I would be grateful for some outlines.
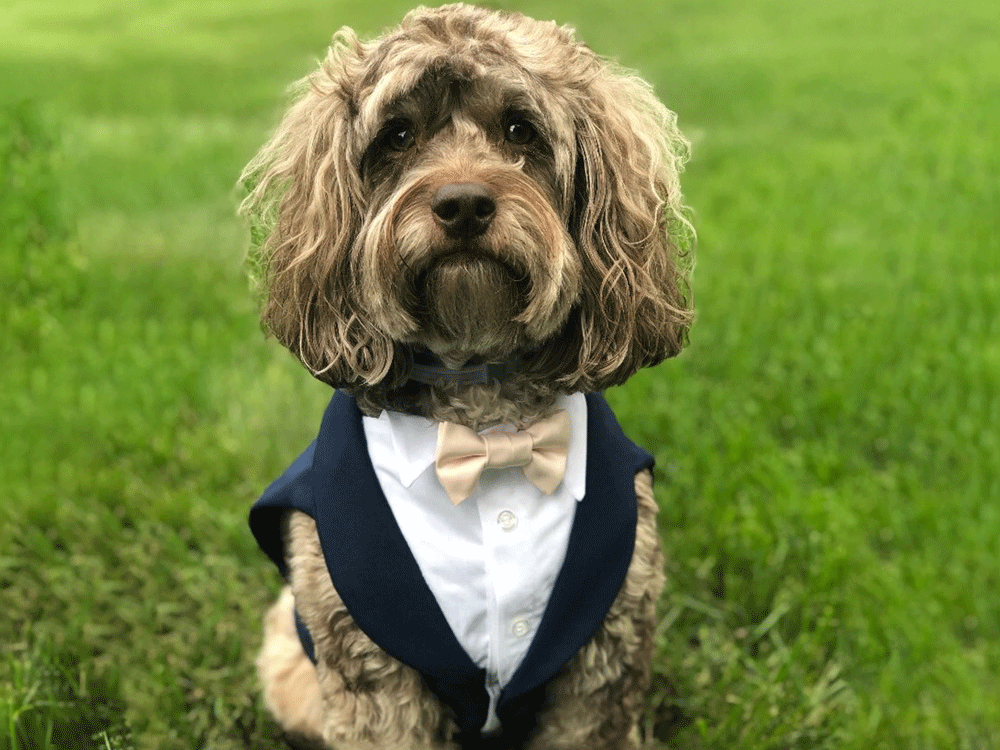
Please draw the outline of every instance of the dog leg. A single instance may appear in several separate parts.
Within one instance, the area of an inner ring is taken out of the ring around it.
[[[294,623],[294,600],[290,587],[285,587],[278,599],[265,616],[263,645],[257,660],[257,670],[264,688],[263,695],[266,707],[287,732],[313,742],[320,740],[322,729],[323,704],[315,667],[303,650]]]
[[[538,717],[538,728],[526,746],[526,750],[635,750],[640,747],[639,720],[649,684],[657,604],[664,585],[663,558],[656,521],[657,507],[653,496],[651,471],[645,470],[636,475],[638,518],[635,548],[623,587],[598,632],[552,681],[547,690],[546,707]]]
[[[335,589],[329,575],[313,519],[303,513],[292,511],[285,518],[285,548],[288,554],[291,585],[295,607],[311,635],[317,659],[315,673],[321,699],[320,735],[327,746],[341,750],[455,750],[457,746],[449,740],[456,728],[447,711],[416,671],[388,655],[358,628]]]

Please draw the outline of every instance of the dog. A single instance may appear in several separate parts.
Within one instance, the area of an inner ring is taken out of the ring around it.
[[[566,26],[460,4],[414,10],[382,37],[364,43],[348,28],[340,29],[319,69],[300,83],[281,124],[241,175],[264,296],[262,323],[316,378],[336,388],[315,440],[253,506],[249,522],[261,548],[277,565],[288,584],[267,615],[258,666],[266,707],[289,735],[336,750],[499,748],[615,750],[639,747],[641,713],[650,677],[657,604],[664,582],[649,454],[627,440],[599,393],[682,350],[693,317],[689,276],[693,232],[682,204],[679,177],[689,149],[673,115],[639,76],[592,52]]]

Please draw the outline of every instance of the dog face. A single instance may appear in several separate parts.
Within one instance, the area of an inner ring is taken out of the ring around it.
[[[601,390],[681,350],[691,316],[681,258],[690,227],[681,211],[678,175],[688,148],[670,113],[639,78],[596,56],[564,27],[463,5],[413,10],[397,29],[368,44],[342,28],[320,69],[300,84],[298,97],[272,138],[242,175],[251,192],[243,204],[260,237],[259,261],[267,294],[263,322],[317,377],[339,388],[384,390],[405,382],[412,347],[426,347],[455,367],[474,355],[497,361],[518,353],[525,376],[557,384],[562,390]]]
[[[368,143],[360,158],[360,181],[369,199],[355,254],[359,301],[379,322],[379,327],[395,341],[426,346],[449,362],[460,364],[473,355],[500,359],[516,351],[536,348],[560,329],[581,290],[581,266],[569,233],[568,170],[557,167],[555,155],[572,136],[561,111],[544,108],[534,101],[512,65],[501,66],[495,45],[478,44],[457,52],[452,38],[443,35],[416,45],[407,38],[386,45],[386,60],[369,71],[372,83],[363,80],[358,97],[363,103],[361,143]],[[481,61],[486,55],[496,58],[488,65]],[[377,80],[382,90],[367,90]]]

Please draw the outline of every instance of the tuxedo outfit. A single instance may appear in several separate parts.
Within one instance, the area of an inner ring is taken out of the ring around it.
[[[560,400],[570,418],[571,436],[563,481],[548,495],[526,481],[520,468],[486,469],[472,495],[458,506],[449,501],[435,474],[433,445],[437,424],[419,417],[387,412],[376,419],[363,417],[353,399],[339,392],[333,396],[316,439],[254,505],[249,522],[261,548],[287,577],[280,527],[281,514],[293,508],[313,517],[332,581],[359,628],[389,654],[419,671],[432,691],[455,712],[463,747],[474,747],[481,735],[502,728],[505,737],[528,735],[542,705],[545,685],[596,632],[622,585],[634,548],[636,520],[635,473],[652,465],[652,457],[628,441],[601,396],[577,394]],[[298,623],[303,646],[312,657],[310,634]]]

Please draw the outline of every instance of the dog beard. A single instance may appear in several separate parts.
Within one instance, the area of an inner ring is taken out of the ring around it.
[[[419,319],[425,334],[425,343],[440,355],[480,355],[488,357],[505,357],[518,348],[523,336],[523,324],[514,321],[526,306],[530,284],[527,275],[497,260],[483,255],[462,253],[440,259],[417,279],[417,296],[420,301]]]

